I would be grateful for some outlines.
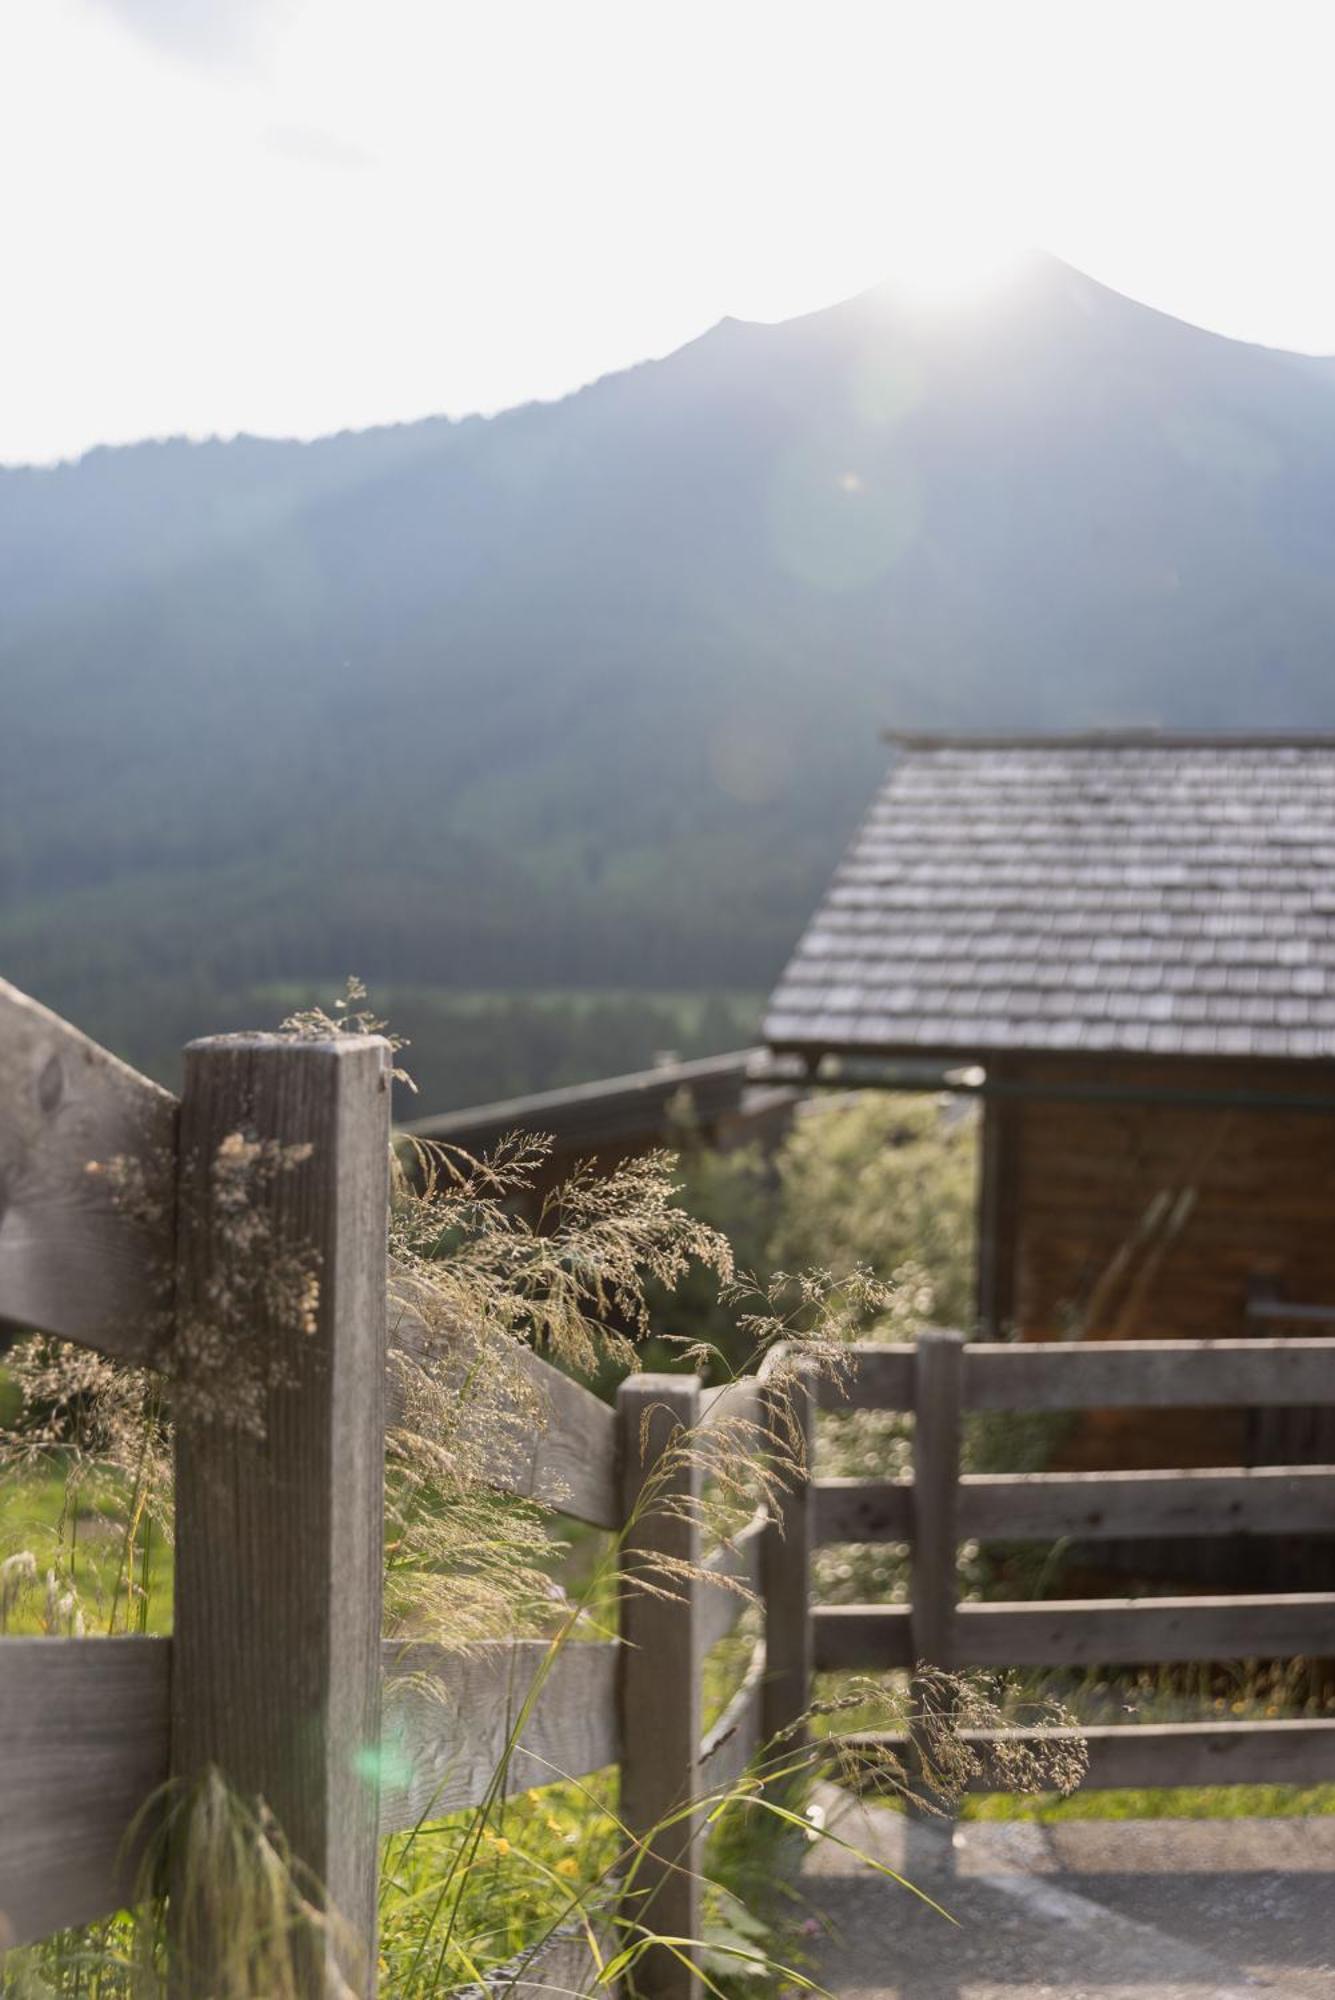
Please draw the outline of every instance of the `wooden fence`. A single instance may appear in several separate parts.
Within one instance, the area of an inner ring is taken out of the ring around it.
[[[384,1433],[393,1412],[396,1349],[421,1361],[421,1324],[387,1305],[388,1048],[373,1038],[226,1037],[191,1045],[180,1104],[32,1002],[0,984],[0,1321],[74,1340],[120,1360],[160,1367],[215,1314],[233,1225],[210,1168],[239,1135],[295,1163],[260,1183],[275,1258],[293,1241],[313,1247],[320,1264],[314,1327],[294,1341],[278,1310],[256,1332],[284,1354],[254,1432],[181,1408],[177,1428],[176,1604],[173,1638],[0,1639],[0,1912],[13,1944],[106,1914],[128,1895],[126,1829],[158,1788],[218,1765],[241,1792],[261,1794],[350,1927],[358,1991],[373,1993],[378,1837],[484,1800],[517,1714],[536,1685],[508,1789],[619,1764],[622,1819],[652,1850],[636,1875],[657,1932],[699,1936],[699,1817],[670,1815],[734,1779],[772,1735],[800,1718],[817,1668],[1147,1661],[1335,1652],[1335,1596],[1005,1605],[956,1604],[956,1547],[961,1538],[1329,1528],[1335,1469],[970,1479],[959,1474],[960,1411],[1118,1405],[1335,1402],[1335,1340],[1103,1345],[1086,1348],[987,1347],[932,1333],[911,1347],[857,1349],[847,1383],[800,1386],[794,1412],[813,1448],[816,1399],[917,1413],[913,1482],[801,1482],[707,1562],[721,1578],[665,1597],[625,1591],[620,1640],[572,1645],[554,1658],[540,1641],[475,1648],[468,1656],[381,1640]],[[711,1395],[686,1376],[632,1376],[613,1409],[535,1359],[550,1420],[496,1471],[496,1482],[622,1537],[622,1564],[701,1562],[698,1520],[689,1507],[636,1507],[676,1428],[716,1425],[724,1413],[766,1421],[767,1385],[752,1379]],[[1094,1784],[1335,1777],[1335,1724],[1300,1722],[1092,1731]],[[810,1553],[819,1542],[879,1539],[913,1544],[913,1605],[809,1609]],[[729,1578],[762,1597],[765,1630],[740,1689],[708,1734],[701,1731],[700,1663],[745,1605]],[[637,1971],[640,1990],[674,2000],[698,1989],[690,1969],[662,1950]],[[328,1964],[310,1965],[311,1995],[327,1991]],[[545,1966],[541,1983],[570,1985],[570,1969]],[[670,1462],[687,1491],[696,1474],[678,1454]]]
[[[1335,1527],[1335,1466],[1261,1467],[1182,1471],[966,1475],[960,1471],[962,1412],[1185,1407],[1335,1405],[1335,1339],[1101,1342],[1088,1344],[969,1344],[957,1333],[931,1331],[909,1346],[858,1348],[847,1383],[821,1385],[827,1406],[914,1412],[914,1469],[911,1481],[814,1480],[805,1492],[808,1543],[899,1541],[911,1546],[911,1604],[817,1607],[811,1614],[815,1668],[886,1670],[923,1661],[945,1668],[1083,1667],[1335,1656],[1335,1593],[959,1603],[957,1549],[963,1539],[1041,1542],[1183,1535],[1330,1533]],[[1335,1721],[1299,1720],[1086,1728],[1089,1787],[1335,1781]],[[1046,1732],[1002,1731],[1000,1741],[1035,1742]],[[880,1734],[863,1741],[906,1751],[906,1740]],[[977,1732],[980,1748],[997,1743],[996,1733]]]
[[[234,1225],[211,1168],[236,1140],[282,1150],[293,1170],[260,1177],[249,1197],[269,1209],[260,1252],[278,1260],[296,1243],[314,1250],[320,1279],[314,1326],[297,1337],[279,1321],[246,1330],[284,1355],[255,1431],[178,1409],[173,1638],[0,1638],[0,1947],[113,1912],[132,1888],[126,1830],[163,1785],[218,1766],[242,1794],[261,1795],[346,1922],[354,1955],[340,1968],[372,1993],[379,1836],[483,1802],[517,1718],[536,1686],[507,1791],[620,1764],[621,1818],[652,1850],[636,1872],[636,1908],[663,1934],[699,1935],[699,1823],[691,1818],[652,1833],[686,1801],[728,1782],[791,1713],[802,1680],[763,1680],[763,1648],[723,1718],[702,1736],[699,1673],[705,1651],[734,1626],[747,1600],[731,1585],[700,1583],[672,1599],[627,1589],[619,1642],[499,1643],[459,1653],[381,1640],[384,1437],[399,1390],[396,1351],[423,1365],[421,1325],[409,1308],[388,1309],[389,1048],[374,1037],[225,1036],[190,1046],[180,1104],[33,1002],[0,983],[0,1327],[59,1335],[126,1363],[167,1366],[175,1346],[215,1319]],[[615,1410],[535,1357],[529,1364],[548,1422],[495,1466],[495,1484],[622,1537],[622,1565],[638,1574],[651,1559],[699,1563],[699,1524],[671,1506],[635,1507],[677,1427],[701,1422],[702,1394],[694,1377],[638,1375],[623,1383]],[[756,1588],[771,1524],[760,1517],[703,1565]],[[685,1970],[665,1952],[644,1962],[637,1983],[648,1992],[682,1992]],[[542,1984],[565,1985],[570,1968],[544,1963]],[[310,1993],[325,1994],[329,1966],[310,1966]]]

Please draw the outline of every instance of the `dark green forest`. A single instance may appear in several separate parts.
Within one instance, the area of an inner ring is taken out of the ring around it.
[[[726,321],[686,348],[564,399],[488,419],[436,420],[317,442],[162,443],[93,452],[75,465],[0,471],[0,970],[159,1075],[188,1034],[271,1016],[274,989],[337,989],[351,970],[425,1024],[451,1015],[457,1055],[424,1075],[423,1109],[635,1065],[665,1043],[686,1053],[739,1038],[776,973],[880,776],[883,725],[1056,727],[1155,722],[1203,727],[1330,725],[1335,719],[1335,379],[1327,365],[1223,340],[1127,301],[1047,258],[983,306],[935,314],[875,293],[777,327]],[[670,994],[702,996],[685,1029]],[[603,1015],[573,996],[604,993]]]

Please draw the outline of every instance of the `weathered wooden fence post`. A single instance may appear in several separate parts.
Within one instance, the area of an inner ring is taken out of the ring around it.
[[[215,1766],[240,1797],[264,1800],[337,1921],[302,1943],[310,1995],[325,1996],[337,1973],[360,1994],[375,1992],[390,1055],[382,1040],[350,1036],[314,1040],[258,1035],[214,1038],[188,1048],[182,1109],[177,1314],[182,1364],[177,1433],[177,1543],[172,1705],[172,1774],[186,1788]],[[178,1988],[191,1996],[208,1991],[208,1959],[228,1946],[205,1922],[190,1937],[195,1961],[184,1967],[184,1938],[178,1934]],[[250,1397],[258,1422],[240,1423]]]
[[[646,1842],[624,1910],[627,1919],[664,1936],[693,1940],[700,1936],[700,1823],[694,1810],[673,1819],[700,1794],[699,1756],[701,1736],[700,1664],[696,1630],[699,1587],[692,1574],[700,1564],[700,1464],[695,1452],[672,1449],[684,1433],[699,1431],[700,1391],[698,1379],[673,1375],[636,1375],[621,1385],[618,1397],[624,1521],[620,1685],[622,1750],[620,1812],[628,1831]],[[633,1988],[649,2000],[697,2000],[699,1974],[665,1947],[654,1947],[640,1959],[633,1973]],[[683,1571],[675,1578],[658,1566],[664,1562]],[[654,1589],[637,1589],[635,1577],[645,1577]]]
[[[762,1697],[761,1738],[768,1743],[782,1731],[794,1731],[809,1706],[813,1651],[810,1609],[810,1564],[813,1539],[811,1489],[815,1443],[815,1394],[810,1371],[799,1370],[794,1380],[783,1386],[766,1386],[762,1407],[772,1449],[784,1467],[781,1486],[772,1499],[762,1547],[762,1593],[764,1602],[766,1658]]]
[[[911,1609],[912,1648],[915,1665],[949,1671],[956,1662],[958,1514],[965,1339],[957,1332],[926,1328],[918,1334],[916,1344],[912,1504]],[[913,1708],[951,1706],[940,1688],[918,1678],[913,1689]],[[930,1724],[924,1732],[930,1747]]]

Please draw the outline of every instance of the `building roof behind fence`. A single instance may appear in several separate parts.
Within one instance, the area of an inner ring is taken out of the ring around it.
[[[1169,736],[1145,732],[1068,738],[899,738],[892,770],[773,994],[764,1029],[771,1047],[815,1053],[1074,1051],[1237,1057],[1335,1058],[1335,735],[1276,739]]]

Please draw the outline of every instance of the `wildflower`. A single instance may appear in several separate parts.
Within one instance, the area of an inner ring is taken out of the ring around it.
[[[568,1856],[560,1858],[556,1865],[556,1873],[566,1877],[574,1877],[578,1871],[578,1864],[574,1856]]]

